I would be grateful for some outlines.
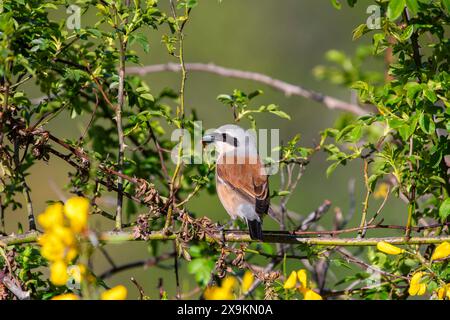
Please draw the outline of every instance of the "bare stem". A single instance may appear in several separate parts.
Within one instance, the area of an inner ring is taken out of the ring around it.
[[[328,108],[346,111],[358,115],[363,115],[369,113],[359,106],[338,99],[330,96],[307,89],[301,86],[291,84],[260,73],[227,68],[210,63],[185,63],[185,69],[189,71],[195,71],[213,73],[225,77],[250,80],[262,83],[277,90],[282,92],[287,96],[298,96],[315,101],[324,105]],[[171,63],[139,67],[130,67],[127,72],[142,75],[153,73],[167,71],[178,72],[182,70],[179,64]]]

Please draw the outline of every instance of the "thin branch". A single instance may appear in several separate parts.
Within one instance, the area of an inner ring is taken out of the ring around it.
[[[331,203],[329,200],[325,200],[316,210],[311,213],[303,220],[301,224],[296,231],[300,231],[299,230],[303,231],[307,230],[310,226],[312,224],[320,219],[327,212],[331,205]]]
[[[343,248],[339,248],[335,251],[337,252],[344,257],[347,261],[358,265],[366,269],[372,270],[374,272],[383,275],[387,277],[396,278],[400,278],[408,281],[408,277],[393,274],[380,269],[368,264],[362,260],[354,256],[349,252]]]
[[[174,262],[174,272],[175,276],[176,292],[176,299],[179,300],[181,299],[181,289],[180,285],[179,268],[178,255],[176,242],[173,243],[174,249],[174,256],[173,254]]]
[[[358,115],[364,115],[369,112],[358,106],[311,90],[276,79],[260,73],[227,68],[210,63],[185,63],[186,70],[213,73],[225,77],[236,78],[255,81],[262,83],[277,90],[282,92],[287,96],[298,96],[324,104],[327,108],[340,110],[352,113]],[[180,64],[171,63],[161,64],[138,67],[128,67],[128,73],[143,75],[166,71],[178,72],[182,70]]]
[[[181,73],[181,81],[179,95],[180,106],[177,109],[177,116],[180,121],[180,128],[184,128],[185,104],[185,86],[187,77],[187,73],[184,60],[184,36],[183,29],[189,18],[190,9],[189,11],[186,6],[185,11],[184,20],[180,27],[177,23],[177,32],[179,47],[178,60],[179,58],[179,66]],[[179,142],[177,163],[174,170],[170,184],[169,199],[171,205],[168,209],[164,229],[167,233],[172,223],[172,215],[175,207],[176,197],[177,181],[178,177],[182,175],[182,167],[183,163],[182,159],[183,143],[183,136],[180,136]],[[178,18],[176,13],[175,6],[172,0],[170,0],[171,9],[172,9],[173,18],[177,21]]]
[[[393,237],[357,238],[341,238],[329,237],[325,238],[317,237],[302,237],[288,232],[272,231],[264,231],[264,241],[267,243],[284,243],[314,245],[329,246],[354,246],[358,247],[367,246],[375,246],[381,241],[396,245],[415,245],[438,244],[443,242],[450,241],[450,236],[422,237],[412,237],[408,240],[403,237]],[[194,237],[198,240],[210,243],[218,243],[222,241],[229,242],[259,242],[251,239],[248,233],[243,231],[225,231],[212,233],[207,235],[202,238]],[[126,241],[140,241],[134,237],[133,232],[128,232],[124,231],[120,232],[113,231],[111,232],[103,232],[98,235],[98,239],[105,243],[114,243]],[[18,235],[12,235],[4,237],[0,237],[0,243],[7,245],[23,244],[36,242],[40,233],[36,231]],[[153,241],[176,240],[177,235],[173,234],[169,235],[162,231],[155,231],[147,235],[146,240]]]
[[[114,267],[104,272],[100,275],[99,276],[100,279],[104,280],[111,277],[116,274],[133,268],[142,267],[148,268],[149,267],[155,266],[161,262],[167,260],[171,258],[176,254],[172,252],[173,253],[165,253],[157,257],[153,257],[149,259],[145,260],[136,261]]]
[[[117,125],[117,130],[119,146],[117,164],[119,173],[123,173],[125,147],[124,136],[122,121],[122,111],[124,106],[125,96],[125,77],[126,69],[125,64],[127,45],[127,37],[124,36],[119,28],[116,28],[119,44],[119,70],[118,75],[119,79],[118,84],[118,94],[117,99],[118,103],[115,109],[115,118]],[[115,229],[118,230],[122,230],[123,193],[122,195],[123,187],[123,178],[119,175],[117,179],[117,187],[119,192],[117,194],[116,218]],[[125,6],[129,7],[129,0],[125,1]],[[122,24],[126,25],[128,21],[126,17]],[[120,14],[116,11],[116,17]]]
[[[368,167],[369,163],[367,159],[364,159],[364,180],[366,188],[366,194],[365,199],[363,203],[363,207],[360,225],[359,237],[364,238],[366,231],[365,232],[367,225],[367,220],[366,222],[368,208],[369,204],[369,200],[371,193],[371,189],[369,185]]]

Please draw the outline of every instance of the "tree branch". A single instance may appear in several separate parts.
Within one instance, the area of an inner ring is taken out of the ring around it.
[[[329,246],[354,246],[358,247],[367,246],[375,246],[381,241],[396,245],[415,245],[437,244],[448,241],[450,241],[450,236],[422,237],[412,237],[407,241],[403,236],[397,237],[352,238],[342,238],[330,237],[326,238],[316,237],[303,237],[289,232],[271,231],[264,231],[264,243],[285,243]],[[217,232],[201,238],[196,237],[197,240],[204,241],[211,243],[218,243],[222,241],[229,242],[259,242],[251,239],[248,233],[241,231],[236,231]],[[0,243],[7,245],[16,245],[36,242],[40,233],[35,231],[19,235],[12,235],[4,237],[0,237]],[[124,231],[120,232],[113,231],[111,232],[103,232],[98,235],[99,240],[106,243],[114,243],[128,241],[140,241],[134,238],[133,232]],[[147,236],[148,241],[154,241],[175,240],[178,235],[174,234],[168,235],[161,231],[154,231]]]
[[[360,107],[360,106],[349,103],[324,94],[320,93],[270,77],[260,73],[227,68],[210,63],[185,63],[185,69],[189,71],[207,72],[226,77],[250,80],[262,83],[277,90],[282,92],[287,96],[298,96],[324,104],[327,108],[340,110],[352,113],[358,115],[364,115],[369,113],[365,110]],[[181,67],[179,64],[171,63],[160,64],[137,67],[130,67],[126,70],[131,74],[145,75],[147,74],[168,71],[177,72],[181,72]]]

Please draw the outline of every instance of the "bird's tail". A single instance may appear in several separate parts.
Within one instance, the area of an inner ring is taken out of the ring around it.
[[[263,240],[262,223],[259,221],[255,219],[256,220],[247,220],[247,224],[248,226],[251,239],[255,240],[259,240],[261,241]]]

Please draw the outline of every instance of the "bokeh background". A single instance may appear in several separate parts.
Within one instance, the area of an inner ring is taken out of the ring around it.
[[[348,101],[351,95],[349,90],[315,78],[312,71],[315,66],[327,63],[323,57],[328,50],[335,49],[351,54],[369,38],[352,42],[352,30],[367,19],[366,9],[370,1],[359,1],[354,9],[344,5],[341,10],[336,10],[329,1],[262,0],[202,0],[192,12],[191,18],[185,30],[185,62],[210,62],[227,67],[258,72]],[[300,132],[302,145],[310,147],[319,141],[319,132],[332,125],[342,113],[330,110],[318,103],[298,97],[286,97],[281,93],[255,82],[227,78],[205,73],[193,72],[188,74],[186,89],[186,104],[188,113],[195,109],[205,129],[233,122],[231,111],[216,100],[217,95],[239,89],[247,92],[262,88],[264,94],[254,100],[256,106],[276,103],[293,118],[289,121],[268,115],[256,116],[260,128],[279,128],[281,139],[285,142]],[[330,226],[335,206],[347,213],[350,206],[348,187],[350,180],[355,180],[356,214],[349,226],[358,225],[365,191],[362,175],[362,162],[356,161],[345,167],[340,167],[327,179],[325,172],[328,164],[324,152],[314,156],[289,203],[288,209],[306,215],[314,210],[326,199],[332,201],[332,207],[321,221],[325,227]],[[65,187],[68,181],[68,168],[66,164],[53,157],[48,163],[38,163],[31,171],[29,181],[36,213],[40,213],[45,207],[47,200],[55,200],[70,196]],[[170,298],[174,296],[175,288],[173,272],[163,266],[172,267],[173,263],[170,259],[159,267],[129,269],[106,280],[107,285],[124,284],[129,288],[129,298],[138,298],[138,292],[129,279],[135,277],[151,298],[158,298],[158,280],[162,277]],[[141,242],[105,246],[117,265],[149,258],[150,254],[146,244]],[[215,221],[226,222],[227,216],[216,196],[201,192],[189,205],[189,209],[199,216],[206,215]],[[147,33],[150,44],[150,53],[139,52],[144,65],[177,61],[167,53],[160,36],[168,30]],[[87,122],[87,117],[80,117],[75,120],[70,119],[70,115],[62,113],[49,127],[59,136],[73,138],[79,136]],[[179,88],[180,74],[166,72],[144,76],[153,93],[158,92],[165,87]],[[383,214],[385,222],[404,223],[406,219],[406,211],[401,202],[391,198],[386,206]],[[9,232],[16,230],[19,222],[26,226],[25,211],[7,212],[7,228]],[[195,285],[194,277],[187,273],[185,260],[181,260],[181,284],[183,292],[189,292]],[[94,272],[101,273],[111,267],[104,257],[97,253],[94,257]],[[332,268],[329,277],[328,286],[333,288],[337,276],[344,272],[355,272],[359,269],[354,266],[352,271]],[[88,12],[81,20],[82,27],[95,24],[95,15]],[[100,218],[91,222],[95,228],[111,228],[111,223]],[[38,89],[30,85],[29,90],[31,97],[40,97]],[[51,12],[57,20],[64,19],[65,13],[62,8],[60,12]],[[273,229],[277,226],[266,217],[265,229]],[[275,190],[279,180],[279,176],[272,176],[271,182]],[[287,268],[301,268],[300,262],[290,262]],[[370,64],[366,67],[380,70],[381,64]],[[379,201],[372,201],[369,209],[377,208]],[[168,1],[160,0],[161,7],[167,7]],[[113,201],[109,208],[113,211]]]

